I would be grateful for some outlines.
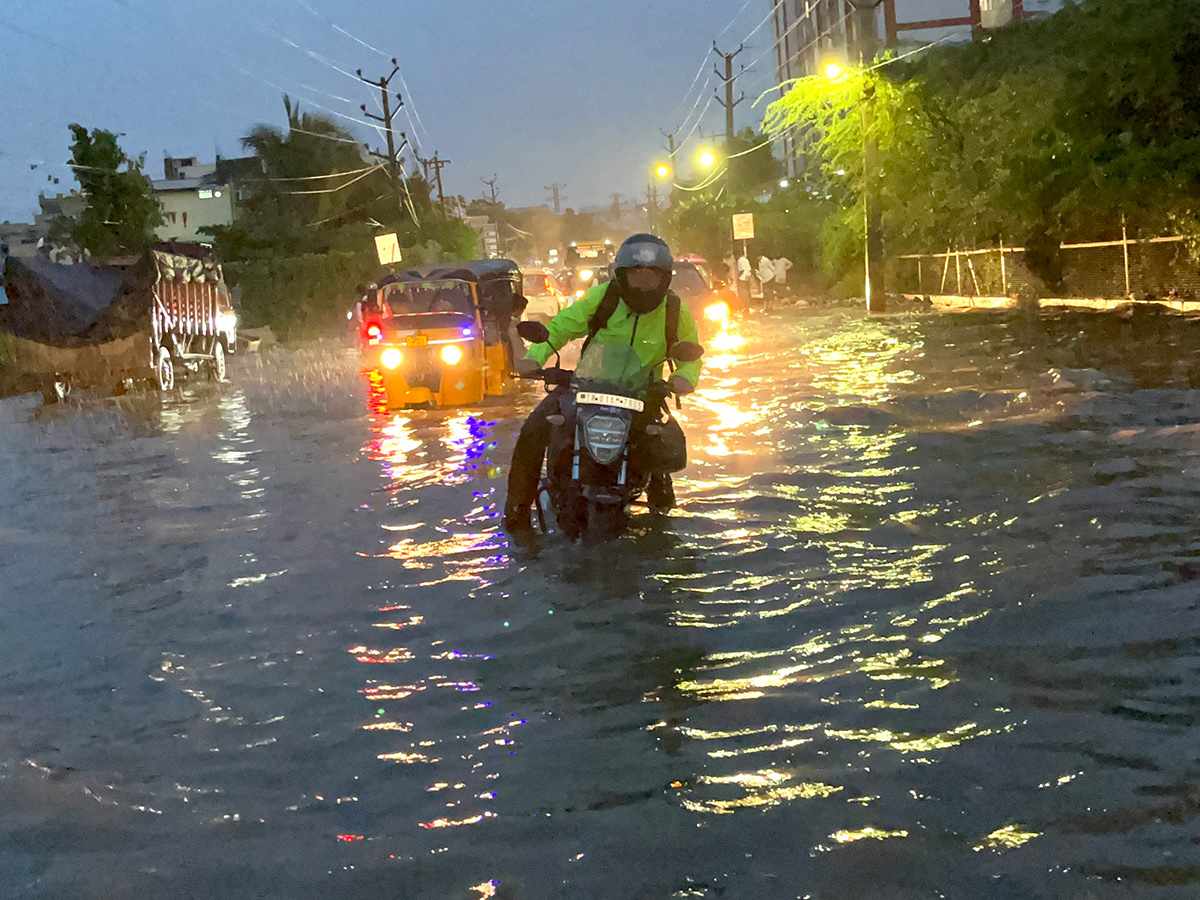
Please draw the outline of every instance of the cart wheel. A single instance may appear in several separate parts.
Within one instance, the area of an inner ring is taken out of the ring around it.
[[[175,368],[169,352],[166,348],[160,348],[155,366],[155,375],[160,391],[169,392],[174,389],[175,381]]]
[[[226,357],[224,347],[219,339],[215,345],[213,355],[210,366],[210,374],[213,380],[217,382],[224,382],[226,378],[227,367],[226,366]]]

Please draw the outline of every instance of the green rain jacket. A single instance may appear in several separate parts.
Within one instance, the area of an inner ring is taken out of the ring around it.
[[[650,366],[666,357],[666,299],[650,312],[639,316],[621,300],[604,328],[597,333],[595,340],[602,342],[623,342],[634,347],[644,366]],[[589,320],[603,299],[608,284],[602,283],[592,287],[581,297],[557,315],[549,324],[550,341],[530,346],[525,357],[544,366],[554,353],[572,340],[585,337],[589,334]],[[678,340],[699,343],[697,326],[687,306],[680,303]],[[680,363],[675,372],[696,387],[702,366],[700,360],[689,363]]]

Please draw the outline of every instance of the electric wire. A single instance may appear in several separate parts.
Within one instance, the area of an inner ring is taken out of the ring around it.
[[[288,191],[278,192],[284,195],[294,196],[307,195],[322,195],[335,193],[344,189],[365,178],[373,172],[385,167],[381,164],[376,166],[372,167],[362,174],[345,183],[332,188],[316,190]]]

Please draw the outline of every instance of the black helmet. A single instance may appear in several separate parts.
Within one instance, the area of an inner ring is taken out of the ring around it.
[[[615,275],[624,302],[638,315],[650,312],[662,303],[670,284],[673,271],[673,256],[667,243],[657,236],[641,232],[626,239],[618,249],[614,263]],[[630,269],[642,267],[658,270],[661,276],[659,284],[650,290],[631,287],[626,276]]]
[[[660,268],[668,272],[673,269],[673,258],[670,248],[663,239],[648,233],[639,233],[627,238],[620,246],[615,257],[615,268],[619,271],[624,268],[629,268],[641,266]]]

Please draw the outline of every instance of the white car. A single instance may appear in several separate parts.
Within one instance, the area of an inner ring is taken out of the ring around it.
[[[547,323],[568,305],[568,300],[554,275],[547,268],[523,269],[523,295],[529,300],[522,319]]]

